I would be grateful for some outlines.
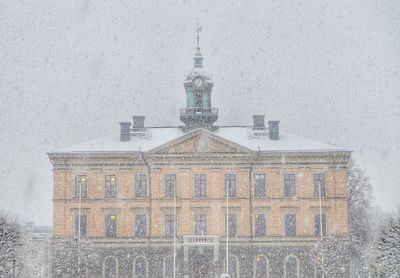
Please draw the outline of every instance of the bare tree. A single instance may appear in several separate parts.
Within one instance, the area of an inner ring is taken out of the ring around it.
[[[20,271],[21,265],[22,258],[20,253],[21,239],[21,235],[20,226],[15,218],[13,218],[4,212],[0,212],[0,277],[10,277]]]
[[[372,241],[370,213],[371,213],[372,191],[372,187],[367,176],[365,174],[365,170],[362,170],[354,160],[350,160],[348,175],[349,219],[349,232],[350,246],[349,246],[352,270],[352,275],[357,277],[363,273],[363,268],[369,259],[369,247]]]
[[[54,262],[54,268],[53,270],[58,277],[85,277],[86,273],[90,273],[94,271],[99,266],[98,257],[90,241],[86,239],[80,239],[74,238],[68,237],[70,238],[65,238],[56,243],[54,247],[54,254],[53,258]]]

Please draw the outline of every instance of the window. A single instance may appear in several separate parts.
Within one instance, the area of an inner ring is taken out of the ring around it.
[[[225,174],[225,197],[236,197],[236,175],[234,174]]]
[[[109,257],[105,259],[104,264],[104,277],[107,278],[113,278],[117,277],[117,263],[116,259],[112,258],[113,257]]]
[[[291,255],[292,256],[287,257],[285,261],[285,278],[298,278],[299,276],[299,270],[298,265],[297,258]]]
[[[268,261],[266,257],[262,255],[259,255],[255,257],[255,264],[254,277],[257,278],[268,278],[269,276],[268,265]]]
[[[326,234],[326,214],[324,213],[322,214],[315,214],[315,235],[317,236],[321,236],[321,227],[322,229],[322,235],[325,236]]]
[[[135,259],[134,266],[134,272],[135,276],[133,277],[140,278],[147,278],[147,260],[143,257],[138,257]]]
[[[174,257],[167,257],[165,260],[164,273],[164,277],[167,278],[174,278]]]
[[[254,177],[254,196],[257,197],[266,197],[266,184],[265,175],[263,174],[255,174]]]
[[[117,191],[116,176],[114,175],[106,175],[105,178],[105,197],[108,198],[115,198],[117,195]]]
[[[207,195],[207,188],[206,175],[204,174],[196,174],[195,177],[195,189],[194,196],[197,197],[206,197]]]
[[[175,233],[175,219],[174,214],[165,214],[165,232],[165,236],[168,237],[173,237]]]
[[[79,215],[75,215],[75,235],[76,237],[85,238],[87,235],[87,216],[85,215],[80,215],[80,218]],[[79,233],[80,231],[80,235]]]
[[[285,214],[285,236],[296,236],[296,214]]]
[[[325,183],[325,174],[314,174],[314,197],[324,197],[326,196]]]
[[[284,196],[287,197],[294,197],[296,194],[296,187],[295,174],[284,174]]]
[[[236,214],[228,214],[228,219],[226,219],[227,216],[225,214],[225,235],[227,234],[226,232],[228,232],[228,236],[233,237],[237,236],[237,219]],[[228,224],[228,230],[226,226],[226,225]]]
[[[237,278],[238,276],[238,261],[236,257],[234,256],[229,256],[228,263],[228,274],[229,274],[231,278]]]
[[[79,198],[79,197],[83,198],[87,198],[87,176],[85,175],[78,175],[76,176],[75,177],[75,197]]]
[[[266,214],[256,214],[255,217],[255,236],[266,236]]]
[[[146,197],[147,195],[147,179],[145,174],[136,174],[135,177],[135,197]]]
[[[117,235],[117,215],[106,215],[105,218],[105,237],[116,237]]]
[[[176,175],[174,174],[166,174],[165,177],[165,197],[175,197],[176,191]]]
[[[207,235],[207,215],[205,214],[196,214],[195,217],[195,235]]]
[[[147,219],[146,214],[137,214],[139,215],[135,215],[135,228],[134,226],[135,237],[146,237],[147,235]]]

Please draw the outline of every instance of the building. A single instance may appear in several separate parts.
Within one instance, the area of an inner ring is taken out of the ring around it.
[[[232,277],[314,277],[315,271],[311,259],[307,253],[321,234],[333,234],[346,242],[348,238],[348,202],[346,186],[348,160],[352,152],[344,149],[281,132],[278,121],[270,121],[266,124],[264,115],[253,115],[253,124],[248,126],[219,126],[215,124],[218,118],[218,109],[211,106],[213,80],[203,67],[203,60],[198,42],[193,68],[185,77],[186,107],[179,110],[182,127],[146,127],[144,116],[133,116],[133,122],[120,122],[120,134],[90,141],[48,154],[53,166],[54,180],[54,202],[53,239],[79,235],[91,239],[101,255],[103,267],[93,274],[97,277],[174,277],[174,261],[176,265],[176,277],[219,277],[220,273],[229,272]],[[342,268],[344,278],[348,275],[348,265],[345,259]]]
[[[38,226],[31,222],[27,222],[24,226],[23,241],[23,266],[20,275],[22,277],[45,278],[52,277],[52,272],[51,268],[52,264],[52,250],[51,246],[52,228],[47,226]]]

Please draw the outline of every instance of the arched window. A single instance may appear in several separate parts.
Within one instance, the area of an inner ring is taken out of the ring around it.
[[[285,278],[298,278],[299,276],[299,265],[298,260],[295,256],[291,255],[285,259]]]
[[[164,262],[164,277],[167,278],[173,278],[174,276],[174,257],[170,256],[171,257],[167,257]]]
[[[231,278],[237,278],[239,277],[238,272],[238,261],[236,257],[234,256],[229,256],[228,265],[228,274],[229,274]]]
[[[265,256],[261,255],[257,255],[255,258],[254,267],[254,277],[257,278],[268,278],[269,276],[269,265],[268,260]]]
[[[137,278],[147,278],[147,262],[146,258],[142,257],[138,257],[135,259],[134,266],[134,277]]]
[[[103,277],[106,278],[116,278],[117,276],[117,271],[118,265],[117,260],[113,257],[106,257],[103,264]]]

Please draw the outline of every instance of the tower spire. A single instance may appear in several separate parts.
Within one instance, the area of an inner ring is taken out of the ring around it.
[[[197,53],[201,54],[200,53],[200,33],[202,29],[201,25],[200,27],[198,20],[197,22],[197,26],[196,30],[197,36]]]
[[[196,51],[194,59],[194,65],[196,68],[200,68],[203,67],[202,60],[203,62],[203,59],[200,50],[200,32],[202,31],[202,27],[199,24],[199,22],[197,22],[196,32],[197,34],[196,39],[197,37],[197,44]]]
[[[183,128],[184,132],[198,128],[202,128],[210,130],[214,130],[217,128],[214,124],[218,118],[218,109],[211,106],[211,96],[213,84],[212,78],[203,67],[203,58],[200,49],[200,33],[202,29],[197,21],[196,34],[197,43],[196,48],[196,52],[194,58],[194,68],[185,76],[184,85],[186,93],[186,107],[180,109],[180,119],[185,125]]]

